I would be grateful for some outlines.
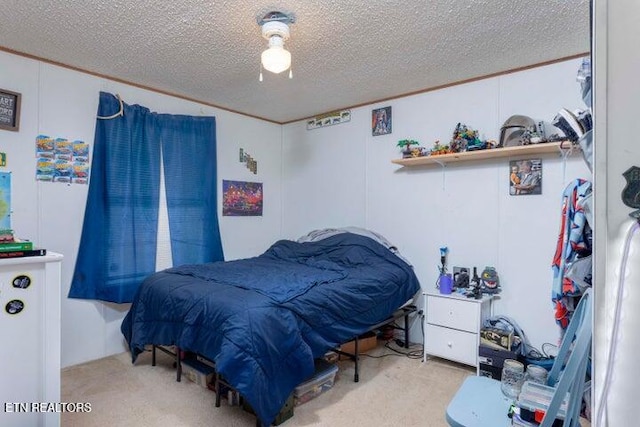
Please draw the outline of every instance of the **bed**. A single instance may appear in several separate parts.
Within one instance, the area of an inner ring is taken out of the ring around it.
[[[130,348],[133,363],[147,345],[175,346],[182,350],[194,352],[214,361],[218,373],[246,399],[263,425],[270,425],[295,387],[314,373],[314,359],[385,320],[419,291],[419,284],[411,266],[386,241],[351,232],[337,232],[294,241],[281,239],[259,256],[240,260],[174,267],[154,274],[142,283],[120,328]]]

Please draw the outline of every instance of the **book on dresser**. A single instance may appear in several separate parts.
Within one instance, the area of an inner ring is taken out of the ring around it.
[[[46,249],[34,248],[36,249],[24,250],[0,251],[0,259],[15,258],[23,257],[44,256],[46,255]]]
[[[15,239],[13,240],[0,243],[0,253],[4,252],[25,251],[29,251],[34,249],[32,241],[26,241]]]

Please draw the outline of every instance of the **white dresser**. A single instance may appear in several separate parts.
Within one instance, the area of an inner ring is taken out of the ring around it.
[[[482,299],[477,300],[456,294],[425,293],[426,316],[424,318],[425,347],[424,360],[430,355],[473,366],[479,369],[478,356],[480,337],[480,330],[484,319],[491,316],[491,305],[493,297],[485,295]]]
[[[36,426],[56,427],[60,425],[60,414],[56,412],[16,412],[25,408],[25,403],[60,403],[60,288],[62,255],[50,252],[43,256],[0,259],[0,406],[0,423],[3,427]],[[22,408],[13,404],[23,403]]]

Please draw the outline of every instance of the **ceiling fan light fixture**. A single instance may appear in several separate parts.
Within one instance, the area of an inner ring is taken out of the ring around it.
[[[291,53],[284,48],[284,42],[290,37],[289,24],[294,23],[294,18],[290,15],[285,14],[281,12],[270,12],[257,20],[262,29],[262,37],[268,40],[268,49],[262,52],[261,57],[261,64],[264,69],[273,73],[278,74],[291,68]]]
[[[282,38],[278,36],[272,36],[269,40],[269,48],[261,53],[261,59],[263,68],[276,74],[286,71],[291,65],[291,53],[284,48],[284,42]]]

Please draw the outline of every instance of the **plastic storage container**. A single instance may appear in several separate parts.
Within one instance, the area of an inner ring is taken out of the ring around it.
[[[555,390],[553,387],[527,381],[525,381],[516,404],[520,411],[520,417],[523,421],[537,423],[541,422],[554,394]],[[556,418],[552,427],[561,426],[566,415],[567,403],[566,395],[560,407]]]
[[[322,360],[316,361],[315,372],[312,378],[298,385],[294,390],[294,405],[297,406],[309,401],[328,390],[332,388],[334,383],[336,374],[339,366],[330,364]]]
[[[190,380],[203,387],[208,388],[209,384],[214,381],[215,372],[214,368],[193,358],[191,358],[182,360],[182,375]]]

